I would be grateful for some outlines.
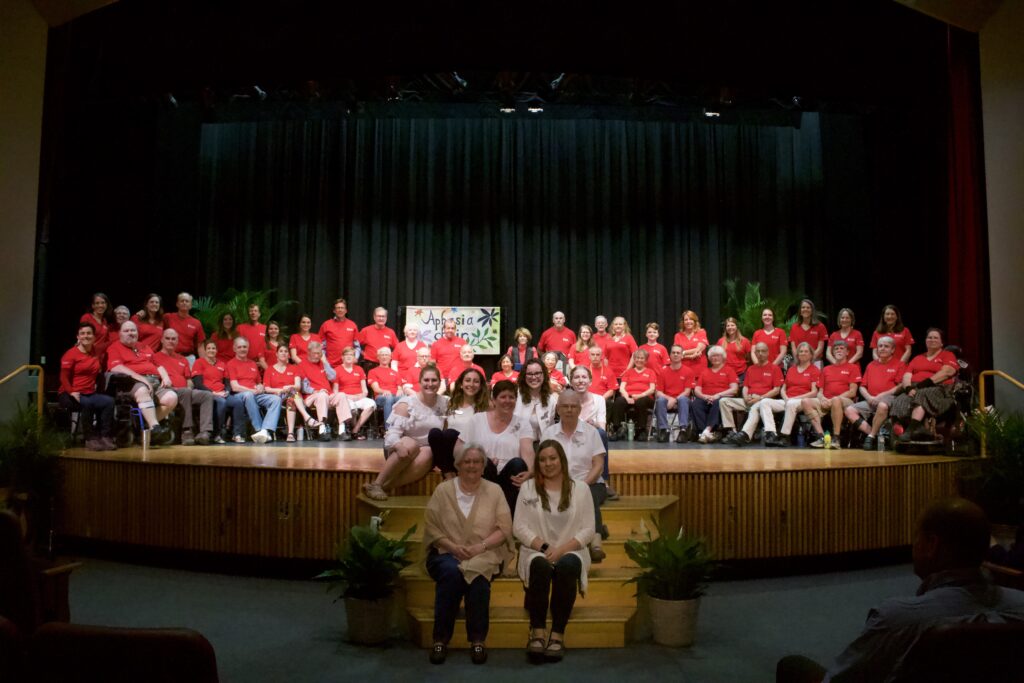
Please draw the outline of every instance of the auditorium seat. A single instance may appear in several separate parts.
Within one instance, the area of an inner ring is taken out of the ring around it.
[[[990,683],[1019,683],[1024,680],[1024,669],[1021,665],[1020,652],[1024,644],[1024,623],[995,624],[983,623],[971,623],[933,629],[922,636],[907,654],[892,681],[902,683],[947,683],[971,681]]]

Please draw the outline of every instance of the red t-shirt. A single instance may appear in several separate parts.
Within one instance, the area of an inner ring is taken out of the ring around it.
[[[347,347],[354,347],[359,335],[358,327],[355,322],[347,318],[341,321],[332,318],[321,324],[319,334],[326,346],[325,354],[328,361],[332,366],[340,365],[342,361],[342,350]]]
[[[542,353],[549,351],[564,353],[567,358],[572,354],[576,340],[576,336],[573,330],[565,326],[559,331],[553,326],[543,332],[537,345],[538,350]]]
[[[708,367],[703,370],[696,384],[701,387],[702,393],[706,395],[714,395],[726,390],[733,384],[738,383],[738,379],[734,370],[727,365],[724,365],[718,370]]]
[[[821,323],[814,324],[809,329],[805,330],[800,323],[796,323],[791,328],[789,337],[790,343],[797,347],[801,342],[806,342],[810,345],[812,352],[816,351],[818,344],[827,340],[828,336],[826,327]]]
[[[263,357],[268,367],[277,363],[276,351],[278,347],[273,345],[275,344],[265,339],[265,349],[263,355]],[[279,341],[277,345],[281,345]]]
[[[492,376],[490,380],[490,384],[492,387],[498,382],[504,380],[515,382],[517,381],[519,373],[513,370],[510,376],[506,376],[501,370],[497,370]]]
[[[905,365],[895,356],[884,364],[877,360],[869,363],[862,377],[862,384],[872,396],[877,396],[899,385],[905,372]]]
[[[130,317],[130,320],[135,323],[138,329],[138,342],[146,346],[155,352],[161,348],[162,342],[163,326],[157,325],[142,321],[137,314]]]
[[[461,360],[459,354],[459,350],[467,344],[466,340],[456,335],[453,339],[450,340],[443,336],[435,341],[431,347],[431,356],[434,360],[443,377],[448,377],[452,366]]]
[[[652,384],[657,385],[657,374],[652,368],[646,367],[641,371],[634,367],[624,372],[621,377],[627,393],[632,396],[642,393],[648,390]]]
[[[659,388],[666,396],[676,398],[688,389],[692,389],[695,383],[696,377],[693,372],[693,370],[684,364],[681,364],[679,369],[674,369],[670,366],[663,368],[659,377],[660,381]]]
[[[942,349],[933,359],[928,359],[927,353],[915,356],[905,368],[904,373],[908,372],[912,373],[911,382],[917,383],[931,377],[943,367],[948,366],[958,370],[959,366],[955,355],[951,352]],[[955,374],[942,384],[953,384],[957,375]]]
[[[256,358],[264,354],[266,349],[265,337],[267,325],[258,323],[254,324],[250,323],[244,323],[237,326],[237,331],[239,335],[247,339],[249,343],[249,358]],[[270,364],[276,362],[276,359],[270,359]]]
[[[377,349],[386,347],[393,350],[396,346],[398,339],[396,332],[388,327],[378,328],[374,325],[370,325],[363,328],[359,334],[359,341],[363,350],[363,358],[368,361],[373,362],[379,362],[377,356]]]
[[[171,328],[178,332],[179,340],[177,352],[186,355],[195,354],[199,345],[207,338],[200,322],[192,316],[181,317],[178,312],[163,316],[164,328]]]
[[[192,374],[188,361],[185,357],[178,353],[168,354],[161,351],[154,354],[153,359],[156,364],[164,368],[170,378],[172,387],[177,388],[187,388],[187,380],[191,378]]]
[[[377,383],[383,391],[393,394],[398,394],[401,383],[401,377],[397,372],[388,367],[379,366],[370,370],[368,377],[368,384],[372,387],[373,383]]]
[[[607,331],[603,332],[597,332],[595,331],[592,336],[592,338],[595,344],[601,347],[603,351],[606,350],[607,345],[609,340],[611,336]]]
[[[605,346],[605,358],[608,365],[610,374],[615,377],[620,377],[628,365],[631,357],[638,347],[634,338],[629,334],[624,334],[621,338],[617,340],[613,337],[609,337]]]
[[[745,372],[749,363],[751,347],[751,343],[748,339],[741,337],[738,343],[734,342],[729,342],[723,337],[718,340],[717,344],[725,349],[726,353],[726,364],[736,372],[737,376]]]
[[[100,371],[100,361],[94,347],[93,353],[85,354],[76,345],[67,351],[61,358],[60,386],[59,393],[69,394],[75,392],[86,394],[93,394],[96,389],[96,379]]]
[[[333,368],[337,374],[336,381],[338,383],[340,392],[351,395],[356,395],[363,392],[362,383],[367,378],[361,366],[353,365],[351,371],[346,370],[343,365],[339,365]]]
[[[752,346],[763,342],[768,346],[769,352],[769,361],[772,362],[778,357],[781,351],[787,345],[787,337],[785,332],[782,328],[775,327],[771,333],[766,332],[763,328],[755,331],[752,336]]]
[[[770,361],[764,365],[753,364],[749,366],[744,378],[744,387],[746,387],[748,395],[753,394],[761,396],[782,385],[783,383],[783,375],[780,367]]]
[[[315,364],[311,362],[306,358],[297,367],[301,377],[307,380],[314,391],[324,390],[322,391],[332,392],[332,384],[327,375],[326,371],[321,364]]]
[[[861,373],[858,365],[846,361],[845,363],[826,366],[821,373],[821,388],[825,398],[832,398],[847,392],[851,383],[859,384],[861,380]]]
[[[419,349],[426,347],[426,343],[418,339],[411,350],[406,341],[402,340],[395,345],[392,358],[396,363],[398,372],[402,373],[408,370],[414,366],[416,362],[416,354]]]
[[[295,349],[301,362],[306,360],[308,355],[308,344],[312,342],[322,343],[321,337],[315,333],[310,333],[309,339],[303,340],[300,334],[294,334],[289,337],[289,349]]]
[[[241,361],[235,358],[226,363],[226,375],[229,380],[237,382],[244,388],[254,390],[257,384],[262,383],[259,368],[255,361],[249,360]]]
[[[568,385],[568,380],[562,372],[556,368],[556,369],[549,371],[549,380],[552,380],[564,387]]]
[[[224,382],[227,370],[226,364],[218,360],[214,363],[210,363],[205,357],[196,359],[192,369],[192,377],[201,376],[206,389],[216,392],[224,391],[225,387]]]
[[[103,357],[107,348],[113,341],[118,339],[119,330],[119,326],[115,323],[108,325],[105,320],[97,321],[91,313],[87,311],[80,319],[80,323],[88,323],[93,325],[95,333],[95,340],[93,348],[96,355],[99,359]]]
[[[901,360],[907,347],[913,345],[914,339],[909,329],[905,327],[902,331],[898,333],[891,332],[879,333],[877,330],[873,333],[870,346],[873,349],[877,348],[878,339],[884,336],[889,336],[893,338],[895,343],[894,357]]]
[[[864,342],[863,337],[859,331],[852,329],[844,339],[839,330],[832,333],[828,339],[828,347],[831,348],[834,346],[835,342],[841,340],[846,342],[849,350],[848,357],[852,357],[858,347],[864,347]]]
[[[108,347],[107,358],[108,369],[112,369],[122,365],[137,373],[145,375],[158,375],[158,369],[153,360],[153,351],[140,343],[133,349],[126,346],[120,340]]]
[[[803,395],[809,393],[813,384],[818,385],[820,382],[820,371],[813,363],[809,363],[806,369],[802,371],[795,365],[790,367],[786,374],[786,380],[785,384],[787,397],[791,398]]]
[[[591,370],[592,376],[592,382],[588,391],[602,396],[610,390],[617,390],[618,386],[617,378],[611,376],[609,370],[603,366],[596,369],[590,365],[586,366]]]
[[[572,353],[568,356],[572,359],[574,366],[579,365],[585,365],[589,366],[590,362],[589,355],[589,346],[582,351],[577,351],[574,346]]]
[[[411,385],[412,390],[415,392],[420,392],[420,387],[419,378],[422,368],[414,365],[400,374],[402,385]]]
[[[467,366],[460,360],[454,364],[453,364],[447,377],[447,382],[449,386],[453,385],[457,380],[461,373],[470,368],[475,369],[480,373],[482,377],[486,378],[486,374],[480,366],[474,363]]]
[[[677,332],[674,337],[673,344],[681,347],[685,352],[696,348],[701,344],[705,345],[705,352],[708,345],[708,339],[706,330],[700,329],[694,332],[689,338],[681,331]],[[692,369],[694,374],[699,377],[702,370],[708,366],[706,356],[703,355],[696,358],[682,360],[683,364]]]
[[[219,334],[215,332],[211,335],[211,339],[216,342],[217,350],[217,358],[227,363],[235,358],[234,349],[234,338],[221,338]],[[251,347],[250,350],[250,358],[257,357],[251,354]]]
[[[657,342],[653,343],[648,342],[643,345],[640,348],[648,352],[648,365],[654,369],[659,371],[668,365],[670,361],[669,353],[665,346]]]
[[[295,386],[295,382],[298,375],[297,366],[287,364],[283,372],[277,370],[275,366],[276,364],[268,366],[264,374],[264,383],[266,387],[277,389]]]

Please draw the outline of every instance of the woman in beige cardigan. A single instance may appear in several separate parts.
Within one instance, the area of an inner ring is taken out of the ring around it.
[[[522,486],[518,497],[514,522],[514,535],[520,543],[518,570],[526,588],[526,603],[530,616],[530,633],[527,652],[531,659],[561,660],[564,655],[564,632],[574,604],[578,585],[583,595],[587,588],[587,575],[591,561],[587,548],[595,534],[593,500],[587,484],[570,478],[566,454],[558,440],[550,439],[540,443],[536,460],[534,479],[526,481]],[[549,603],[552,617],[552,629],[545,645],[545,628]]]
[[[480,445],[470,444],[455,454],[456,477],[437,486],[426,508],[424,545],[429,548],[426,564],[428,572],[436,582],[433,636],[434,642],[430,656],[431,663],[438,664],[445,662],[448,643],[452,637],[460,602],[465,596],[467,637],[470,643],[473,664],[483,664],[487,657],[485,642],[489,626],[490,581],[512,557],[511,530],[511,515],[501,487],[482,478],[488,458]]]

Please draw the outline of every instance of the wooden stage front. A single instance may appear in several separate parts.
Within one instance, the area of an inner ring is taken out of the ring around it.
[[[63,454],[64,494],[58,531],[63,536],[150,547],[277,558],[333,559],[335,544],[357,520],[357,499],[363,483],[371,481],[382,462],[381,441],[362,444],[315,443],[142,448],[96,453],[74,448]],[[706,536],[720,559],[755,559],[823,555],[898,547],[911,543],[915,516],[932,498],[956,493],[957,458],[843,450],[780,449],[704,447],[637,444],[631,449],[615,443],[611,452],[612,483],[621,495],[678,495],[679,518],[688,530]],[[440,480],[434,472],[425,480],[396,491],[401,495],[427,495]]]

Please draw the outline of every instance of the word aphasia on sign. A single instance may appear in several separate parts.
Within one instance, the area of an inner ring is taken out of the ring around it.
[[[408,306],[406,310],[405,324],[417,324],[420,329],[419,338],[430,345],[442,336],[444,320],[454,320],[457,326],[457,334],[468,342],[478,354],[495,355],[500,353],[500,307],[444,306]]]

